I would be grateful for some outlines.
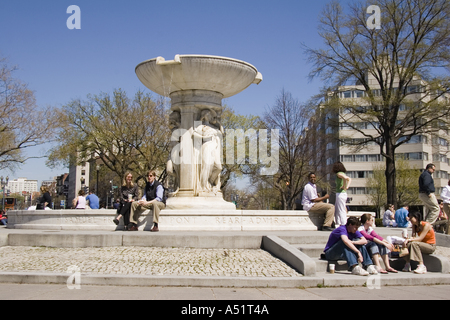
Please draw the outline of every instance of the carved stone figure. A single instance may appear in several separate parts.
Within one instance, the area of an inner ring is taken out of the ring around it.
[[[197,179],[197,183],[196,188],[197,194],[213,193],[215,196],[220,190],[220,174],[222,170],[221,160],[221,156],[223,136],[223,129],[217,118],[217,114],[214,110],[206,109],[201,112],[201,124],[195,128],[193,133],[194,137],[194,156],[196,157],[197,171],[196,177]]]

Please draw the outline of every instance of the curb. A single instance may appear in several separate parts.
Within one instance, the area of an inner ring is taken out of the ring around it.
[[[176,287],[214,287],[265,288],[284,288],[307,287],[317,287],[324,279],[313,277],[299,277],[295,278],[285,277],[275,277],[271,278],[265,277],[239,277],[197,276],[167,276],[133,275],[85,274],[81,273],[79,278],[81,285],[114,286],[131,286],[148,287],[153,286]],[[62,273],[35,272],[31,273],[27,272],[0,272],[0,283],[37,284],[67,284],[68,279],[74,274]]]
[[[348,273],[320,274],[314,277],[300,277],[296,278],[280,277],[267,278],[259,277],[241,277],[171,276],[129,275],[85,274],[81,273],[79,285],[112,286],[125,286],[148,287],[156,286],[167,287],[201,287],[268,288],[298,288],[325,287],[366,287],[370,289],[380,289],[384,286],[411,286],[434,285],[450,285],[450,276],[438,273],[430,273],[418,275],[408,273],[392,274],[388,276],[383,275],[368,277],[355,276]],[[56,273],[0,272],[0,283],[35,284],[67,284],[69,277],[74,274],[62,273]]]

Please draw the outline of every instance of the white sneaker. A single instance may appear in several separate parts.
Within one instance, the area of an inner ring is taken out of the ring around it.
[[[368,272],[358,265],[359,266],[355,266],[352,270],[352,274],[354,275],[367,276],[370,274]]]
[[[427,269],[425,265],[419,265],[414,271],[414,273],[420,274],[424,274],[427,273]]]
[[[368,273],[372,275],[378,274],[378,271],[377,271],[375,266],[373,265],[369,265],[366,270],[367,270]]]
[[[411,267],[409,263],[406,263],[403,269],[402,268],[402,272],[411,272]]]

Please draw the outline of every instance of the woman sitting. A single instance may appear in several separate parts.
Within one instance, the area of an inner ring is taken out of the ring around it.
[[[7,225],[7,218],[6,214],[4,210],[1,210],[0,213],[0,224],[3,225]]]
[[[421,220],[421,216],[419,212],[413,212],[408,215],[409,220],[412,224],[412,238],[405,240],[404,246],[408,246],[409,254],[403,258],[407,261],[403,270],[405,272],[411,272],[410,260],[418,261],[419,265],[414,271],[415,273],[422,274],[426,273],[427,269],[423,263],[423,258],[422,254],[431,254],[435,251],[436,247],[436,242],[435,233],[430,223]]]
[[[361,217],[361,226],[358,230],[368,241],[366,248],[370,255],[377,271],[380,273],[385,274],[389,272],[397,273],[397,271],[391,267],[389,263],[388,250],[393,251],[394,248],[392,244],[380,236],[374,231],[373,226],[374,220],[372,214],[363,214]],[[386,270],[382,269],[379,260],[381,254]]]
[[[397,225],[397,223],[395,221],[395,209],[394,205],[390,204],[388,204],[387,207],[388,208],[385,212],[383,216],[383,226],[386,227],[396,227]]]
[[[129,172],[125,174],[122,187],[121,186],[120,201],[119,207],[117,211],[119,215],[112,221],[117,225],[119,224],[119,220],[123,217],[125,229],[127,231],[127,227],[130,222],[130,215],[131,205],[133,201],[137,201],[139,197],[139,190],[138,185],[133,183],[133,175]]]
[[[72,202],[73,208],[78,209],[86,209],[86,203],[85,192],[81,189],[78,193],[78,194],[77,198],[74,198]]]
[[[49,190],[47,186],[42,186],[40,187],[41,195],[42,195],[38,200],[38,202],[36,206],[36,210],[42,210],[51,209],[52,203],[52,198],[50,194]]]

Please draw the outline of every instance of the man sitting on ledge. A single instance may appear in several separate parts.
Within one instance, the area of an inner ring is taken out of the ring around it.
[[[351,216],[347,220],[346,225],[342,225],[337,228],[331,233],[325,248],[324,250],[325,260],[336,260],[345,259],[352,273],[356,275],[366,276],[370,274],[378,274],[378,273],[366,249],[365,244],[367,244],[367,240],[363,236],[358,230],[361,224],[359,218]],[[358,264],[362,264],[366,270],[365,270]]]
[[[165,209],[164,193],[164,189],[160,182],[156,181],[156,175],[155,171],[148,171],[148,181],[146,185],[144,190],[144,194],[141,200],[133,202],[131,206],[130,217],[130,223],[128,226],[128,231],[138,231],[138,220],[142,213],[148,209],[152,210],[153,216],[153,223],[154,225],[151,230],[153,232],[158,232],[159,230],[158,226],[159,220],[160,210]]]
[[[332,224],[334,219],[334,215],[335,209],[334,205],[327,203],[322,202],[330,197],[327,193],[324,197],[318,197],[316,182],[316,176],[313,172],[308,175],[309,182],[304,188],[302,196],[302,201],[303,209],[311,213],[320,214],[325,214],[324,221],[321,230],[326,231],[333,231]]]

